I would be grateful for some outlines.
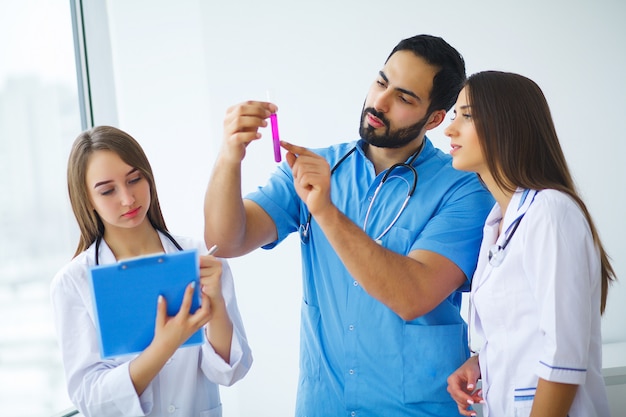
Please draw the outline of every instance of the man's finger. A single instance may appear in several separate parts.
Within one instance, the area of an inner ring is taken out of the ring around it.
[[[290,152],[294,154],[299,156],[304,155],[316,155],[315,153],[311,151],[304,147],[298,146],[284,141],[280,141],[281,147]]]

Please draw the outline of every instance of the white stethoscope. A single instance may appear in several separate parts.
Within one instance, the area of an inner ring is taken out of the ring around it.
[[[489,248],[488,257],[489,264],[493,267],[497,267],[501,265],[505,257],[505,249],[508,245],[516,231],[521,221],[534,201],[535,198],[539,191],[535,191],[533,195],[528,207],[510,224],[505,233],[505,239],[501,245],[495,244]],[[468,345],[471,353],[475,354],[478,352],[472,349],[472,321],[473,307],[472,298],[471,294],[468,298]],[[518,205],[518,211],[522,208],[531,189],[525,189]]]
[[[396,163],[389,168],[378,185],[370,202],[364,219],[363,230],[366,231],[370,213],[377,196],[385,182],[390,178],[399,178],[406,182],[408,190],[405,200],[394,218],[391,222],[374,240],[381,245],[382,238],[386,235],[396,222],[405,209],[409,200],[414,193],[417,185],[418,177],[417,171],[412,165],[415,160],[419,155],[424,146],[423,145],[408,159],[406,163]],[[306,223],[300,225],[299,229],[300,239],[303,244],[308,244],[310,236],[309,234],[312,216],[309,211]],[[397,168],[407,168],[411,173],[413,179],[411,183],[399,175],[391,176],[391,173]],[[357,150],[356,145],[342,157],[333,167],[330,172],[331,176],[338,168],[351,154]]]

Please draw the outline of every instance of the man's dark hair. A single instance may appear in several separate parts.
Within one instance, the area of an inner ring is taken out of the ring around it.
[[[430,97],[431,102],[428,110],[429,114],[433,111],[442,109],[446,111],[450,110],[455,103],[458,95],[466,80],[466,76],[464,59],[458,51],[441,38],[430,35],[422,34],[400,41],[392,51],[387,60],[395,53],[399,51],[411,51],[417,56],[422,58],[431,65],[438,67],[439,69],[433,80],[433,85]]]

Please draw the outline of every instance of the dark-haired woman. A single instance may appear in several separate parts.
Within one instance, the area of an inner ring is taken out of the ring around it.
[[[445,132],[451,139],[453,166],[459,170],[476,172],[497,201],[485,223],[483,240],[470,295],[470,318],[473,330],[484,341],[477,355],[473,356],[448,379],[448,390],[457,403],[461,415],[476,415],[470,405],[482,401],[485,416],[605,417],[609,415],[608,403],[601,372],[601,315],[605,307],[608,287],[614,273],[588,211],[576,190],[562,151],[546,99],[536,83],[518,74],[489,71],[475,74],[468,79],[454,107],[455,118]],[[475,390],[478,378],[482,378],[482,391]]]

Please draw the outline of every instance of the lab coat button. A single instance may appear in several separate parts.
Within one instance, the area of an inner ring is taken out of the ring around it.
[[[354,330],[354,325],[349,325],[349,329],[350,331]]]
[[[176,409],[177,408],[173,405],[169,405],[171,406],[168,406],[167,411],[170,413],[174,413]]]
[[[358,286],[358,282],[356,281],[357,280],[353,281],[353,284],[355,287]]]
[[[350,369],[349,372],[350,375],[353,375],[354,374],[354,370]]]
[[[351,414],[352,417],[356,416],[357,413],[354,411],[352,411]]]

